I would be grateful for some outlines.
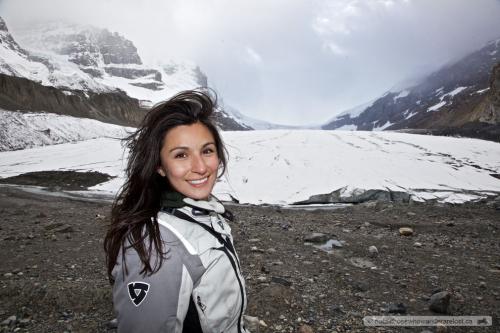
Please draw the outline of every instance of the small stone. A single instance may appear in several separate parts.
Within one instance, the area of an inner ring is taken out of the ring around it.
[[[274,261],[276,262],[271,262],[271,265],[275,266],[282,265],[283,265],[283,262],[281,261]]]
[[[479,287],[483,289],[486,289],[487,287],[486,282],[482,281],[479,283]]]
[[[457,293],[454,294],[454,300],[457,300],[455,301],[462,304],[465,303],[465,299],[462,294],[461,294],[457,292]]]
[[[290,224],[286,223],[282,223],[284,224],[281,224],[281,228],[284,230],[288,230],[290,228]]]
[[[30,319],[26,318],[25,319],[21,319],[19,322],[20,327],[25,327],[29,325],[30,321]]]
[[[275,253],[276,251],[276,249],[272,248],[270,248],[265,251],[268,253]]]
[[[18,276],[22,276],[23,274],[23,272],[18,272],[17,274]]]
[[[445,291],[441,291],[436,293],[431,296],[430,301],[429,309],[434,312],[439,313],[445,314],[448,313],[448,309],[450,302],[450,295],[449,293]]]
[[[271,282],[283,285],[283,286],[290,287],[292,284],[293,283],[283,278],[279,277],[277,277],[273,276],[272,278],[271,276]]]
[[[416,247],[420,248],[421,246],[422,248],[422,243],[418,242],[415,242],[413,245]]]
[[[313,233],[311,234],[310,234],[305,237],[304,238],[304,242],[317,243],[324,243],[328,240],[328,236],[326,234],[322,233]]]
[[[54,232],[59,233],[69,233],[74,232],[74,228],[72,226],[68,225],[64,225],[59,228],[55,229]]]
[[[333,239],[329,241],[329,243],[333,249],[333,247],[338,248],[342,248],[343,246],[343,245],[342,241],[338,241],[338,240]]]
[[[407,310],[405,305],[403,303],[399,303],[395,304],[396,303],[391,303],[388,308],[388,312],[391,313],[405,314]]]
[[[257,281],[261,283],[268,281],[266,280],[268,279],[264,276],[259,276],[258,278],[257,276]]]
[[[314,333],[313,329],[310,326],[306,324],[303,324],[299,327],[298,332],[299,333]]]
[[[249,239],[248,242],[251,243],[255,243],[260,242],[260,239],[256,238],[251,238],[253,239]]]
[[[354,289],[361,292],[365,292],[369,290],[369,285],[366,283],[362,281],[357,281],[353,283],[353,285]]]
[[[311,261],[303,261],[302,263],[305,265],[312,265],[315,263]]]
[[[55,229],[60,227],[64,226],[64,223],[58,222],[54,222],[49,224],[45,226],[44,225],[44,229],[48,231],[49,230]]]
[[[407,216],[416,216],[417,214],[413,212],[409,211],[408,213],[407,211]]]
[[[268,325],[264,322],[266,321],[260,320],[259,321],[259,325],[263,327],[268,327]]]
[[[117,318],[115,318],[111,320],[106,323],[107,330],[108,329],[116,329],[118,327],[118,323]]]
[[[371,257],[375,257],[378,256],[378,251],[377,247],[376,247],[372,245],[368,249],[369,252]]]
[[[248,329],[249,331],[254,332],[258,332],[259,330],[259,321],[258,317],[257,317],[245,315],[243,317],[245,325]]]
[[[5,273],[4,276],[5,277],[12,277],[13,275],[13,273],[7,272],[9,273]]]
[[[0,324],[3,326],[7,326],[14,325],[17,321],[17,317],[14,315],[9,317]]]
[[[399,231],[400,235],[405,236],[409,236],[413,235],[414,232],[412,228],[408,227],[403,227],[399,229]]]

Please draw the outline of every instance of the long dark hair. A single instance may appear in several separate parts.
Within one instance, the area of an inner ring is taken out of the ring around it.
[[[162,192],[173,190],[166,179],[157,173],[157,169],[160,164],[160,152],[163,146],[166,133],[178,125],[189,125],[199,122],[208,128],[214,138],[221,169],[219,177],[224,173],[227,165],[226,151],[223,142],[213,119],[213,112],[217,107],[217,99],[215,93],[204,90],[188,90],[177,94],[168,100],[154,106],[145,117],[137,130],[123,140],[129,151],[126,173],[126,180],[113,203],[111,215],[111,222],[104,241],[104,248],[106,255],[108,276],[113,284],[112,272],[121,249],[123,261],[127,249],[134,248],[137,252],[143,265],[142,274],[153,273],[159,270],[163,262],[164,255],[161,237],[156,217],[161,207]],[[152,252],[156,254],[155,261],[151,263]]]

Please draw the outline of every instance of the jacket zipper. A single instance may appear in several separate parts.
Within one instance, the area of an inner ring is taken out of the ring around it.
[[[243,311],[244,306],[245,302],[244,290],[242,282],[241,282],[239,273],[234,259],[230,254],[226,247],[222,245],[222,247],[216,249],[223,251],[229,259],[229,260],[234,271],[240,288],[240,291],[242,299],[239,316],[238,317],[238,333],[241,333],[241,323]]]
[[[199,222],[195,219],[187,214],[177,209],[173,209],[170,213],[181,219],[193,222],[197,224],[206,230],[214,236],[219,242],[222,246],[216,249],[224,252],[228,258],[234,271],[240,288],[240,292],[242,300],[241,304],[240,311],[238,318],[238,333],[242,333],[241,329],[243,312],[245,301],[245,295],[243,285],[240,279],[241,269],[239,261],[236,256],[233,244],[229,241],[224,239],[222,235],[218,233],[212,228]],[[233,248],[228,250],[228,244],[229,244]],[[229,252],[235,253],[233,258]],[[236,258],[236,264],[234,258]],[[199,299],[196,300],[199,301]]]

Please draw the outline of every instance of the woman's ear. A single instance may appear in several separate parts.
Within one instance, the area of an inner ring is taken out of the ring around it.
[[[160,166],[157,168],[157,172],[160,176],[165,177],[166,175],[166,173],[164,169],[162,169],[164,168]]]

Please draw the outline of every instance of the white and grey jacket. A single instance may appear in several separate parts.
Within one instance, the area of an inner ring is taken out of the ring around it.
[[[243,324],[243,316],[246,306],[245,285],[237,255],[232,245],[233,241],[230,227],[221,215],[225,209],[217,200],[199,201],[185,198],[186,206],[159,212],[157,218],[166,256],[160,269],[151,275],[139,274],[143,267],[136,251],[132,248],[126,251],[125,260],[128,274],[124,274],[123,264],[120,259],[121,253],[112,273],[114,279],[113,292],[114,309],[117,316],[119,333],[138,332],[223,332],[248,333]]]

